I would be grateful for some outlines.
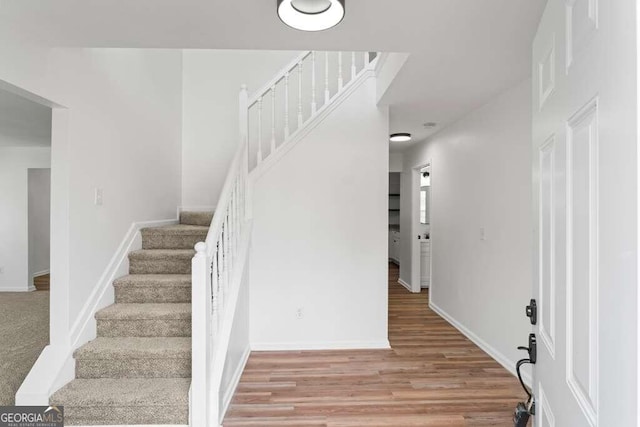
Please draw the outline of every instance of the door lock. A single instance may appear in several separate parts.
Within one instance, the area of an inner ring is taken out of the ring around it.
[[[530,321],[532,325],[536,325],[537,323],[537,304],[535,299],[531,299],[529,304],[526,308],[526,316],[530,318]]]

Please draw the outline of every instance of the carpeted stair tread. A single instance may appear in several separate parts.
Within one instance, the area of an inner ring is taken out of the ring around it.
[[[196,243],[205,240],[209,228],[205,226],[177,224],[158,227],[143,228],[141,231],[143,249],[193,249]]]
[[[129,253],[129,259],[140,260],[155,260],[178,259],[186,259],[190,260],[195,254],[195,250],[191,249],[141,249]]]
[[[206,235],[208,231],[208,226],[193,225],[187,224],[174,224],[162,226],[141,228],[141,232],[145,233],[154,234],[172,234],[176,235],[189,234],[195,234],[199,235],[204,234]]]
[[[74,359],[131,359],[154,358],[191,358],[191,338],[187,337],[99,337],[79,348],[74,354]]]
[[[188,393],[191,379],[178,378],[156,379],[106,379],[76,379],[66,385],[51,397],[51,403],[66,404],[73,406],[119,405],[132,406],[142,405],[151,406],[159,406],[179,404],[188,404]]]
[[[191,249],[143,249],[129,252],[129,274],[191,274],[191,260],[195,254],[195,250]]]
[[[178,319],[191,319],[191,304],[187,303],[125,303],[123,304],[114,304],[103,309],[97,312],[95,316],[96,320],[139,320],[144,319],[155,320]]]
[[[95,313],[97,337],[74,352],[76,378],[51,396],[50,402],[65,406],[65,425],[132,425],[189,424],[189,404],[188,397],[191,380],[191,267],[195,243],[205,240],[213,214],[209,212],[182,212],[180,224],[141,229],[142,249],[129,253],[129,274],[113,281],[115,303]]]
[[[137,274],[120,277],[114,281],[115,297],[116,303],[187,303],[191,302],[191,275],[185,274],[180,275],[176,274]]]
[[[180,223],[187,225],[196,225],[209,227],[211,223],[214,213],[211,211],[181,211],[180,214]]]
[[[67,425],[82,425],[111,424],[125,425],[138,424],[188,424],[188,395],[191,378],[126,378],[122,379],[102,378],[99,379],[75,379],[54,394],[50,399],[50,403],[56,405],[63,405],[65,409],[65,420]]]
[[[127,286],[138,287],[144,287],[148,286],[157,287],[171,287],[176,286],[191,287],[191,275],[187,274],[134,274],[121,277],[113,281],[114,287],[123,287]]]

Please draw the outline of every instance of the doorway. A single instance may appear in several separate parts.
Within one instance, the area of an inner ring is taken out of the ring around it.
[[[411,291],[417,293],[424,289],[432,288],[432,241],[431,236],[432,232],[431,207],[432,199],[431,195],[432,191],[432,167],[431,160],[427,163],[419,166],[413,169],[411,178],[412,182],[411,189],[412,189],[411,220],[411,255],[412,259],[411,268]]]
[[[29,168],[27,172],[28,192],[28,276],[30,289],[45,290],[50,290],[50,214],[51,168]]]
[[[0,322],[0,334],[6,342],[0,359],[7,362],[4,366],[5,370],[0,376],[4,379],[0,387],[0,401],[4,405],[25,405],[38,399],[29,393],[19,402],[18,390],[34,364],[41,360],[40,355],[54,348],[62,348],[66,345],[69,328],[68,274],[69,204],[68,175],[69,152],[68,131],[68,109],[58,104],[0,79],[0,92],[5,103],[0,103],[0,125],[4,124],[5,132],[0,137],[4,142],[0,143],[0,160],[6,164],[0,168],[0,174],[12,174],[13,178],[0,180],[11,191],[21,190],[16,206],[21,214],[15,215],[17,209],[0,211],[0,231],[3,236],[19,228],[23,234],[18,241],[14,239],[8,247],[6,238],[0,244],[0,248],[13,255],[20,251],[19,258],[0,257],[4,261],[0,267],[0,310],[9,321]],[[30,263],[29,208],[29,180],[42,181],[47,179],[37,175],[49,176],[48,181],[35,195],[40,204],[49,205],[48,218],[36,235],[49,234],[48,256],[45,249],[37,255],[42,262]],[[51,291],[28,292],[34,290],[33,276],[41,278],[46,270],[50,270]],[[41,402],[48,398],[48,391],[42,372],[57,372],[50,362],[34,381],[42,391]],[[41,115],[49,118],[46,124],[36,118]],[[11,225],[16,219],[22,221],[19,226]],[[43,191],[49,195],[49,199],[41,193]]]
[[[50,299],[48,291],[32,292],[36,290],[35,283],[48,276],[50,267],[50,194],[52,109],[18,94],[0,89],[0,188],[4,197],[0,209],[0,234],[2,238],[0,245],[0,333],[3,345],[0,351],[0,379],[0,405],[9,406],[14,405],[16,392],[49,340]]]

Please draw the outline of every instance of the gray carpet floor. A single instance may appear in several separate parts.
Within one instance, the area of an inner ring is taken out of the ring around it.
[[[15,399],[15,394],[43,349],[49,343],[49,291],[44,291],[14,293],[10,292],[0,292],[0,406],[7,406],[14,405]]]

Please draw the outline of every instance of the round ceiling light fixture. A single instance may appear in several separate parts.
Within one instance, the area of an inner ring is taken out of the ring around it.
[[[280,19],[287,25],[295,29],[306,31],[322,31],[333,27],[340,23],[344,17],[345,13],[345,0],[277,0],[277,12]]]
[[[411,140],[413,136],[409,133],[394,133],[390,135],[390,141],[395,142],[407,142]]]

